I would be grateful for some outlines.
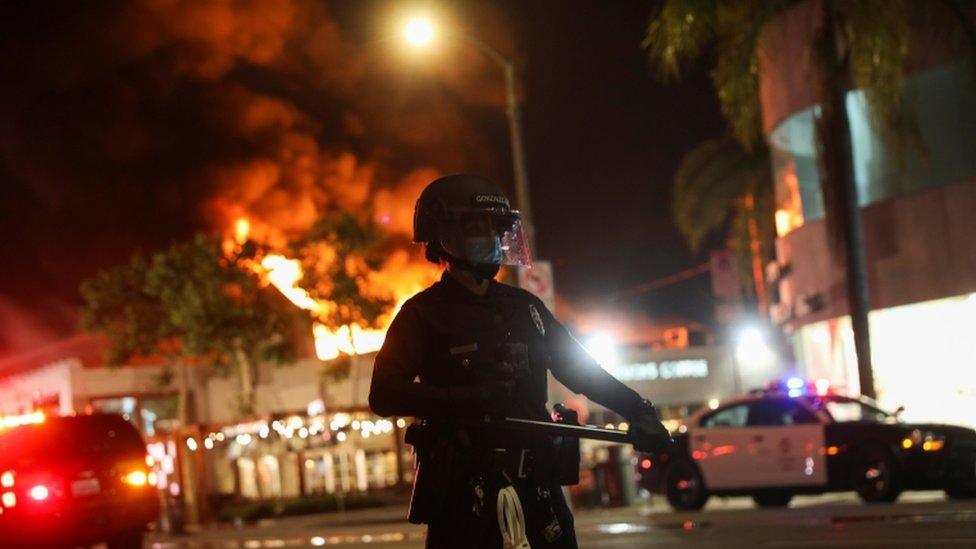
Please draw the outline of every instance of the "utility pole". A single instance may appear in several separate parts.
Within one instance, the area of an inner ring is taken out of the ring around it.
[[[477,48],[502,67],[505,76],[506,92],[507,116],[509,124],[510,140],[517,205],[519,210],[529,250],[535,253],[535,235],[531,209],[531,203],[521,124],[521,114],[517,90],[517,82],[514,62],[481,40],[473,36],[465,34],[458,34],[458,36]]]

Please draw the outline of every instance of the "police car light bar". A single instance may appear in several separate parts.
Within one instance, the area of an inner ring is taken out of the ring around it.
[[[834,393],[833,389],[829,381],[825,379],[819,379],[815,381],[809,381],[799,377],[791,377],[784,381],[777,380],[770,382],[765,390],[759,392],[785,392],[791,397],[795,397],[803,395],[808,395],[825,396]]]

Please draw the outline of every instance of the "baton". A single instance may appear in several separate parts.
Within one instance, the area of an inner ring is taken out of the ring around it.
[[[629,444],[633,442],[630,438],[628,431],[607,429],[589,425],[575,425],[517,418],[489,418],[482,421],[459,422],[453,421],[449,423],[463,423],[475,426],[485,426],[498,428],[504,430],[511,430],[535,434],[597,440],[625,444]]]

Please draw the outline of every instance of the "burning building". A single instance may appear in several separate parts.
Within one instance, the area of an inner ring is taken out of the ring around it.
[[[9,269],[3,293],[22,297],[58,295],[63,302],[77,302],[77,282],[100,269],[120,263],[136,249],[156,250],[199,231],[222,234],[228,249],[255,243],[254,271],[300,310],[318,314],[335,306],[302,287],[304,265],[288,244],[330,212],[353,212],[379,226],[388,245],[380,264],[361,277],[364,291],[384,292],[391,305],[369,323],[316,323],[302,336],[314,343],[314,352],[280,368],[257,364],[252,418],[237,416],[238,381],[191,367],[193,424],[181,424],[175,411],[176,383],[162,362],[148,357],[113,369],[103,365],[104,340],[100,336],[63,334],[61,339],[0,359],[0,414],[39,408],[66,414],[97,410],[120,412],[143,430],[161,467],[160,484],[204,510],[208,494],[265,497],[376,489],[404,481],[397,423],[370,416],[365,405],[372,358],[399,303],[431,282],[437,272],[409,242],[413,202],[423,186],[441,172],[465,169],[492,173],[493,161],[487,141],[502,128],[480,128],[477,111],[499,108],[505,94],[480,57],[445,64],[421,84],[403,77],[404,63],[391,52],[366,47],[339,31],[345,13],[312,0],[146,2],[90,3],[52,8],[43,2],[3,6],[0,69],[9,85],[0,90],[0,163],[6,187],[31,198],[30,207],[3,218],[24,235],[10,255],[36,258],[29,267]],[[322,378],[322,362],[340,359],[350,363],[347,377]]]

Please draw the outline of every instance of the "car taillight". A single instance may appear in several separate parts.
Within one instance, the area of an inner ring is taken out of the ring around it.
[[[49,490],[46,486],[42,485],[34,485],[28,492],[31,498],[37,501],[43,501],[47,499],[49,495]]]
[[[2,489],[2,495],[0,495],[0,511],[4,508],[12,508],[17,504],[16,496],[10,489],[14,488],[15,480],[15,473],[11,469],[0,474],[0,489]]]
[[[145,486],[149,480],[149,475],[145,471],[139,470],[128,472],[123,478],[123,482],[131,486],[138,487]]]

